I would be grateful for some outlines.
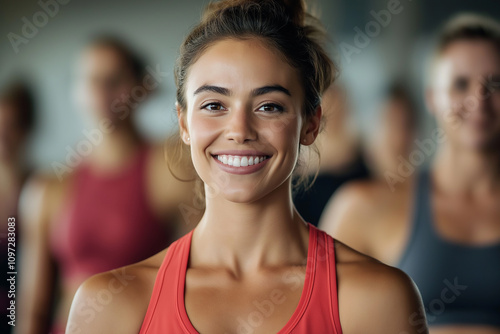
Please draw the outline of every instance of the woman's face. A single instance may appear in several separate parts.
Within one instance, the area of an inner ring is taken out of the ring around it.
[[[126,62],[122,54],[112,47],[106,46],[94,46],[87,49],[82,55],[78,70],[78,101],[85,111],[89,113],[92,119],[99,120],[106,118],[113,122],[123,119],[128,116],[132,108],[134,102],[130,95],[131,91],[137,83],[130,65]]]
[[[262,42],[256,39],[242,40],[227,39],[217,42],[208,48],[190,68],[185,88],[187,110],[183,111],[178,110],[182,138],[186,144],[191,145],[191,154],[194,165],[200,177],[208,187],[206,191],[208,197],[222,196],[228,200],[236,202],[249,202],[257,200],[281,186],[289,186],[288,181],[297,161],[300,142],[307,145],[313,142],[317,133],[320,114],[306,122],[302,115],[304,100],[304,93],[300,80],[299,73]]]
[[[451,43],[437,59],[433,76],[433,85],[431,93],[430,107],[436,116],[439,124],[444,129],[451,144],[468,149],[479,150],[491,150],[499,142],[500,136],[500,52],[493,43],[483,40],[462,40]]]

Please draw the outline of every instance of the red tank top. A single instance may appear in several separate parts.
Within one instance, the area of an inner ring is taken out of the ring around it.
[[[69,279],[81,281],[95,274],[137,262],[155,254],[168,246],[168,234],[164,226],[154,215],[147,201],[145,185],[148,147],[141,147],[136,154],[129,165],[116,175],[96,175],[87,164],[82,164],[75,172],[75,182],[61,213],[51,232],[51,247],[64,280]]]
[[[288,333],[324,333],[341,334],[338,306],[336,271],[334,247],[334,239],[309,223],[309,243],[304,286],[299,303],[292,316],[282,329],[277,333],[281,334]],[[184,289],[187,265],[189,257],[191,240],[193,231],[171,244],[159,269],[148,308],[139,334],[155,334],[172,333],[199,334],[188,318],[184,302]]]

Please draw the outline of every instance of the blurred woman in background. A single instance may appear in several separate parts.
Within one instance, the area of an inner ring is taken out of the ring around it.
[[[408,190],[407,201],[399,207],[386,205],[391,194],[383,195],[362,184],[347,185],[333,200],[320,225],[327,232],[358,250],[404,270],[414,279],[422,295],[432,333],[447,334],[500,334],[500,328],[500,156],[500,23],[489,18],[463,14],[448,22],[441,33],[434,57],[427,99],[429,109],[436,118],[439,125],[432,137],[416,143],[422,155],[437,148],[437,153],[431,168],[418,174],[415,186]],[[405,181],[403,175],[399,175],[401,182]]]
[[[321,159],[317,159],[311,148],[306,148],[302,151],[304,163],[298,166],[295,174],[300,175],[306,175],[309,181],[315,180],[309,190],[303,187],[298,189],[294,196],[294,203],[300,215],[308,222],[316,226],[318,225],[321,215],[328,201],[337,189],[346,182],[369,177],[369,172],[365,163],[358,131],[354,125],[347,94],[341,86],[335,84],[326,91],[322,100],[322,107],[324,115],[324,127],[317,140],[317,148]],[[301,180],[300,176],[295,179]]]
[[[167,153],[173,148],[171,142],[165,146],[148,144],[139,133],[134,122],[133,114],[140,101],[158,84],[145,70],[145,66],[135,54],[121,40],[111,37],[99,37],[91,42],[84,50],[79,62],[77,83],[79,100],[95,127],[92,134],[101,140],[75,169],[62,177],[37,176],[29,184],[22,197],[22,208],[25,237],[22,252],[20,318],[15,333],[26,334],[47,333],[49,325],[53,334],[64,333],[71,300],[78,286],[91,275],[142,260],[161,250],[167,244],[193,227],[196,220],[181,219],[180,205],[192,205],[194,195],[192,182],[182,182],[171,174],[165,160],[164,148]],[[190,168],[190,163],[175,161],[186,169]],[[51,321],[51,308],[55,310]]]
[[[415,145],[418,127],[417,111],[411,97],[409,92],[402,83],[396,81],[391,84],[387,90],[377,122],[374,125],[374,130],[366,146],[366,154],[368,166],[374,177],[373,179],[380,182],[373,182],[365,183],[374,185],[377,183],[381,185],[385,188],[394,192],[404,187],[411,187],[411,179],[401,183],[391,184],[395,181],[391,178],[398,173],[398,168],[402,160],[409,160],[410,155]]]
[[[9,318],[7,318],[9,303],[8,293],[10,284],[7,280],[8,258],[8,220],[12,216],[15,220],[15,240],[14,245],[20,241],[18,214],[18,200],[23,185],[29,175],[30,168],[26,160],[25,151],[28,138],[34,127],[35,113],[35,103],[33,93],[28,85],[24,82],[16,80],[8,83],[0,92],[0,220],[0,256],[1,260],[0,267],[3,268],[0,284],[0,314],[3,320],[0,324],[0,333],[10,333],[12,326],[8,325]],[[11,247],[17,250],[17,246]]]

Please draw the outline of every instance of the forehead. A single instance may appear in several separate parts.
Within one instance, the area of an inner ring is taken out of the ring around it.
[[[80,59],[79,66],[79,71],[99,71],[110,70],[119,68],[121,69],[125,67],[126,63],[124,57],[114,48],[110,46],[102,45],[92,46],[86,49],[83,53]]]
[[[189,97],[200,85],[211,84],[228,88],[234,91],[243,91],[270,84],[279,84],[285,87],[294,95],[300,94],[302,89],[298,70],[294,68],[275,50],[256,38],[243,40],[227,39],[219,41],[209,47],[189,69],[186,87],[186,91]]]
[[[478,76],[487,77],[491,75],[498,75],[500,72],[500,50],[490,41],[478,39],[480,40],[461,40],[453,42],[441,52],[436,62],[436,70],[438,78],[444,78],[457,75],[473,77]]]

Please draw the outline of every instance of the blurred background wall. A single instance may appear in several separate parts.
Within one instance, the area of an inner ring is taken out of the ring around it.
[[[33,163],[40,168],[49,169],[54,161],[64,161],[69,147],[73,147],[89,128],[73,100],[72,85],[76,56],[87,38],[97,33],[114,33],[124,37],[134,48],[142,52],[149,67],[163,73],[159,87],[137,115],[143,131],[151,139],[163,139],[176,125],[174,109],[175,89],[172,71],[179,47],[186,32],[196,23],[207,0],[136,0],[58,0],[0,0],[0,84],[15,72],[27,73],[35,85],[39,115],[29,154]],[[427,52],[432,43],[432,34],[444,20],[460,11],[474,11],[500,18],[500,7],[498,1],[485,0],[317,0],[312,3],[334,41],[331,50],[341,67],[339,82],[346,86],[356,121],[365,133],[369,133],[370,125],[377,116],[377,109],[386,87],[392,80],[399,79],[407,82],[419,107],[423,128],[421,137],[434,127],[423,106],[423,85]]]

